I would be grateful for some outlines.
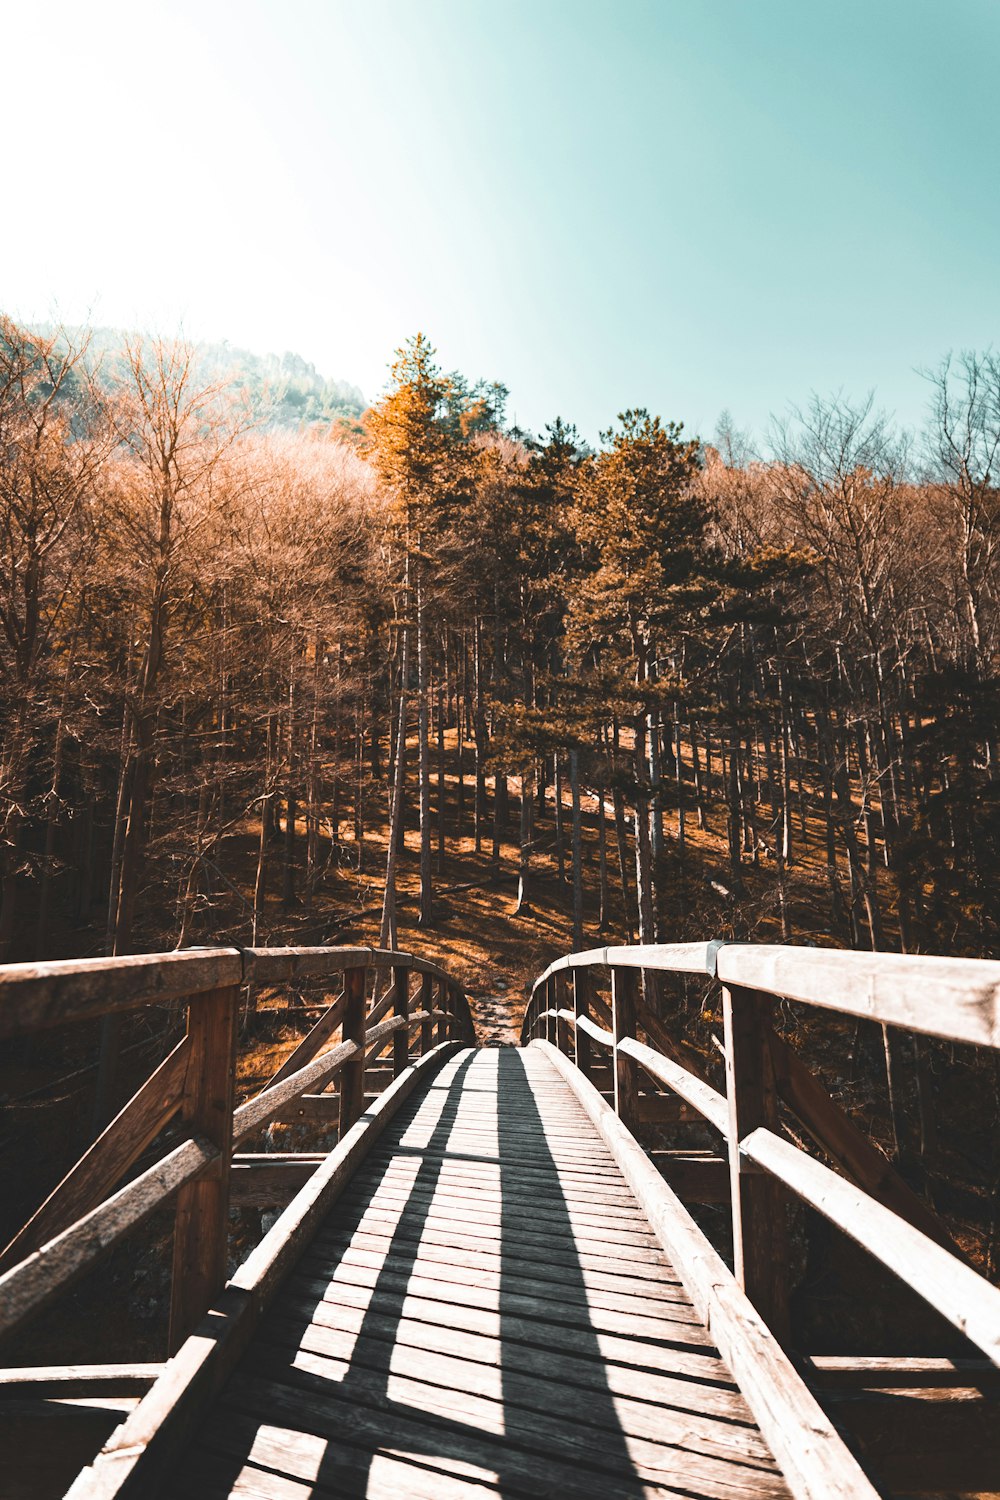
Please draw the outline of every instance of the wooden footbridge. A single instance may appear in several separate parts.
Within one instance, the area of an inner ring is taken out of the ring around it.
[[[467,999],[453,979],[412,955],[363,949],[209,950],[0,969],[0,1037],[153,1006],[186,1010],[186,1034],[11,1243],[0,1262],[0,1335],[19,1328],[167,1203],[175,1210],[168,1359],[159,1364],[102,1363],[12,1366],[0,1372],[0,1496],[281,1500],[364,1495],[466,1500],[506,1497],[845,1497],[1000,1492],[996,1367],[1000,1358],[1000,1293],[969,1266],[934,1217],[772,1026],[776,997],[980,1047],[1000,1048],[1000,964],[712,943],[600,950],[559,960],[535,983],[519,1048],[478,1048]],[[796,1198],[834,1223],[959,1329],[965,1344],[942,1357],[810,1357],[790,1340],[788,1204]],[[331,1004],[263,1091],[234,1105],[238,1015],[243,989],[327,981]],[[721,984],[727,1092],[717,1091],[673,1040],[656,993],[667,972]],[[231,1210],[253,1206],[280,1210],[270,1229],[227,1279]],[[732,1269],[712,1247],[686,1204],[731,1205]],[[324,1148],[269,1153],[263,1131],[278,1120],[326,1133]],[[715,1146],[676,1144],[695,1120]]]

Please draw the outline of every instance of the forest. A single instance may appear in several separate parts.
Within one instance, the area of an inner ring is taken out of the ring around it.
[[[620,412],[594,449],[560,416],[536,437],[507,423],[504,385],[445,372],[420,333],[398,350],[385,391],[369,408],[295,358],[226,368],[218,350],[161,340],[19,326],[0,322],[0,671],[3,680],[0,881],[0,961],[34,960],[211,945],[400,941],[461,968],[482,1022],[509,1040],[531,977],[557,954],[602,943],[730,938],[972,956],[990,954],[998,934],[998,607],[1000,358],[969,351],[927,372],[927,428],[907,435],[868,400],[815,396],[773,428],[763,453],[724,416],[710,443],[641,408]],[[969,1251],[994,1271],[1000,1246],[990,1122],[1000,1104],[997,1069],[939,1047],[861,1026],[813,1028],[812,1044],[848,1105],[860,1109],[909,1178],[967,1230]],[[96,1077],[81,1055],[19,1059],[3,1085],[28,1101],[75,1067],[100,1125],[120,1097],[118,1022],[106,1022]],[[714,1067],[710,1002],[686,990],[670,1020]]]
[[[506,838],[514,845],[522,910],[551,847],[567,894],[564,940],[578,947],[597,933],[648,942],[714,933],[922,952],[985,955],[997,937],[997,492],[993,473],[1000,441],[1000,359],[969,353],[929,371],[927,431],[901,435],[873,403],[815,397],[775,430],[764,457],[724,418],[711,445],[640,409],[621,413],[593,452],[560,417],[538,438],[505,426],[503,386],[443,373],[422,334],[399,350],[386,391],[347,434],[340,416],[281,426],[272,389],[222,374],[190,346],[145,340],[91,346],[85,334],[37,333],[4,320],[0,334],[0,672],[3,678],[0,955],[12,960],[230,941],[280,942],[323,919],[344,930],[377,898],[383,939],[393,936],[397,880],[412,865],[422,926],[434,928],[436,882],[444,857],[468,849],[499,877]],[[582,872],[584,815],[597,826],[595,898]]]

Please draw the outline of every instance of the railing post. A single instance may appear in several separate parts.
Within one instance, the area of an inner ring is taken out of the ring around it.
[[[778,1102],[770,1041],[772,1031],[770,998],[750,989],[723,989],[727,1091],[729,1110],[729,1153],[735,1277],[779,1341],[786,1345],[789,1339],[788,1252],[784,1189],[772,1176],[746,1170],[739,1156],[739,1141],[757,1128],[779,1129]]]
[[[409,1013],[409,968],[400,966],[393,969],[394,1001],[393,1015],[397,1018],[401,1017],[407,1020]],[[409,1065],[409,1030],[405,1025],[393,1033],[393,1078],[398,1077]]]
[[[578,1023],[580,1018],[589,1016],[589,974],[584,970],[572,969],[573,1004],[574,1014]],[[585,1078],[590,1079],[591,1073],[591,1040],[577,1024],[574,1030],[574,1054],[576,1065]]]
[[[433,1009],[433,977],[425,972],[421,977],[419,996],[419,1008],[424,1011],[429,1011]],[[420,1051],[422,1056],[431,1050],[433,1045],[434,1023],[428,1020],[423,1020],[420,1026]]]
[[[343,1138],[364,1111],[365,1078],[366,986],[367,970],[361,966],[344,970],[344,989],[346,1000],[342,1031],[343,1041],[357,1041],[360,1050],[342,1068],[340,1074],[340,1119],[339,1138]]]
[[[568,1023],[560,1017],[555,1023],[555,1030],[556,1044],[559,1050],[567,1056],[571,1055],[569,1028]],[[565,1007],[566,998],[566,984],[565,971],[553,976],[554,984],[554,1005],[560,1010]]]
[[[612,1017],[615,1042],[614,1063],[614,1096],[616,1112],[629,1130],[635,1132],[638,1125],[638,1067],[634,1060],[621,1054],[618,1049],[619,1042],[636,1035],[636,1003],[637,975],[634,969],[616,966],[612,971]]]
[[[555,976],[553,975],[546,981],[545,992],[545,1007],[547,1011],[552,1011],[556,1005],[556,999]],[[546,1021],[546,1039],[553,1045],[558,1047],[559,1041],[556,1021],[552,1015],[548,1015]]]
[[[187,1034],[190,1046],[181,1115],[186,1130],[209,1141],[219,1152],[218,1160],[199,1178],[185,1185],[177,1196],[168,1340],[171,1352],[175,1352],[199,1322],[224,1284],[227,1267],[230,1165],[232,1150],[234,1085],[239,988],[231,985],[192,997],[188,1007]]]
[[[435,1008],[447,1012],[448,1008],[448,986],[446,980],[442,979],[438,981],[438,994]],[[435,1039],[438,1044],[446,1040],[448,1032],[448,1024],[447,1019],[439,1019],[435,1024]]]

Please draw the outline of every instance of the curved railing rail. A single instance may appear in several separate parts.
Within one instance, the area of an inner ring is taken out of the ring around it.
[[[825,1216],[891,1270],[995,1362],[1000,1365],[1000,1292],[968,1264],[929,1209],[842,1110],[772,1024],[773,1001],[779,997],[957,1042],[1000,1048],[1000,963],[988,961],[717,942],[599,949],[558,959],[536,980],[524,1018],[522,1044],[542,1036],[590,1076],[598,1047],[611,1061],[614,1109],[633,1132],[640,1119],[640,1077],[648,1076],[719,1132],[728,1168],[736,1277],[760,1313],[782,1339],[788,1334],[786,1226],[782,1194],[787,1190]],[[722,982],[726,1093],[713,1087],[640,995],[639,973],[709,976]],[[837,1172],[780,1134],[779,1102],[789,1107],[810,1137],[841,1169]],[[601,970],[611,970],[610,1006],[600,1002],[591,979]]]
[[[408,1068],[413,1030],[421,1057],[446,1040],[475,1042],[475,1027],[463,988],[434,963],[408,953],[362,947],[217,948],[125,957],[0,966],[0,1040],[46,1028],[175,1001],[187,1006],[187,1033],[16,1235],[0,1256],[0,1337],[47,1304],[125,1235],[171,1199],[176,1199],[170,1326],[170,1348],[177,1348],[222,1288],[225,1276],[233,1151],[246,1138],[277,1119],[321,1120],[344,1135],[366,1109],[366,1069],[390,1047],[393,1078]],[[245,983],[258,986],[343,975],[342,989],[260,1093],[233,1108],[240,990]],[[178,1114],[185,1138],[124,1186],[118,1184]],[[392,979],[382,996],[370,978],[385,973]],[[322,1093],[336,1078],[338,1094]],[[420,981],[411,994],[411,975]]]

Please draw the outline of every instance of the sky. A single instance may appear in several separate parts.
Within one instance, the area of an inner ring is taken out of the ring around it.
[[[3,29],[6,136],[0,216],[0,307],[15,318],[130,327],[306,357],[328,376],[355,381],[370,400],[384,387],[393,350],[418,329],[430,335],[445,369],[502,381],[511,389],[510,416],[532,431],[561,414],[593,442],[625,406],[644,406],[709,438],[723,409],[755,434],[812,392],[876,397],[905,426],[922,422],[928,390],[919,373],[950,351],[1000,344],[1000,107],[1000,4],[995,0],[415,0],[54,0],[37,6],[5,0]]]

